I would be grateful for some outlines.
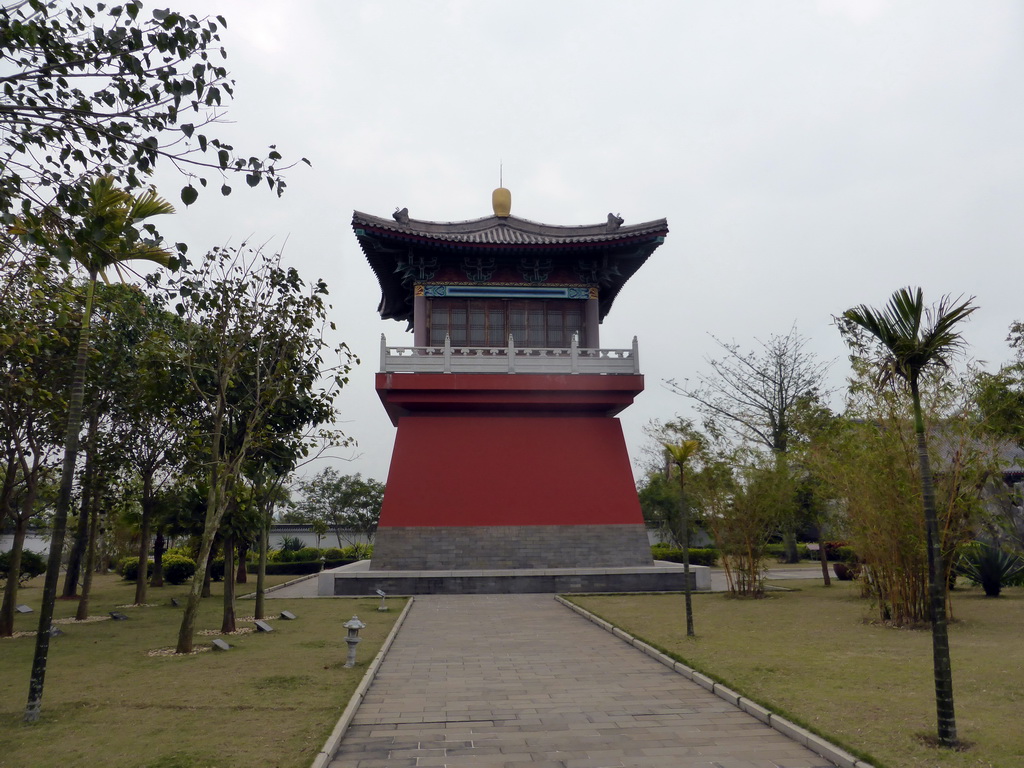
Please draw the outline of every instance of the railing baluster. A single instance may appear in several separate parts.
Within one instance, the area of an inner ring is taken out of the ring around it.
[[[569,348],[517,348],[510,333],[506,347],[453,347],[450,336],[446,335],[443,347],[388,347],[383,333],[380,344],[380,370],[384,373],[406,372],[485,373],[499,373],[502,369],[496,357],[506,356],[505,372],[511,373],[527,373],[625,375],[640,374],[638,339],[634,337],[630,349],[594,349],[581,347],[576,336],[572,338]]]

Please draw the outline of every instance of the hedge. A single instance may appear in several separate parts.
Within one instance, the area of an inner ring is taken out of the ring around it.
[[[695,565],[712,567],[716,565],[719,553],[715,548],[689,548],[690,565]],[[683,553],[682,549],[656,545],[651,548],[653,557],[657,560],[679,563],[683,563]]]
[[[165,580],[170,583],[175,585],[179,585],[184,583],[193,577],[196,569],[195,561],[192,558],[181,555],[170,554],[163,557],[162,562]]]
[[[119,564],[118,571],[124,580],[129,581],[136,581],[138,577],[139,565],[139,558],[136,556],[122,558]],[[152,560],[147,563],[147,578],[152,576],[154,564]]]
[[[45,573],[47,565],[46,561],[40,554],[23,548],[21,555],[19,583],[22,587],[34,577]],[[10,552],[0,553],[0,581],[5,581],[9,574]]]
[[[786,548],[784,543],[770,543],[765,546],[765,554],[777,558],[779,562],[787,562]],[[817,559],[817,554],[810,551],[805,543],[796,544],[798,557],[801,560]]]

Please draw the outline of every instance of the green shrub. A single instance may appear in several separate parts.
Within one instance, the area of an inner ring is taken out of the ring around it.
[[[826,557],[827,561],[840,561],[843,559],[840,555],[839,550],[845,548],[849,548],[848,542],[844,541],[824,541],[823,545],[825,549]]]
[[[291,536],[285,536],[281,538],[281,549],[290,552],[295,552],[303,548],[302,542],[299,537]]]
[[[372,545],[357,543],[343,549],[343,554],[345,558],[356,560],[368,559],[372,557],[373,549]]]
[[[1003,586],[1010,586],[1024,582],[1024,558],[983,542],[973,542],[962,548],[955,565],[956,572],[967,577],[972,583],[982,586],[987,597],[998,597]]]
[[[21,556],[19,582],[22,586],[34,577],[45,573],[47,565],[43,556],[33,551],[23,549]],[[10,552],[0,553],[0,581],[5,581],[8,577],[10,557]]]
[[[192,558],[181,555],[164,555],[163,560],[164,577],[167,582],[175,585],[179,585],[184,583],[193,577],[196,569],[195,561]]]
[[[136,556],[122,558],[118,567],[118,572],[125,581],[135,581],[138,579],[139,563],[139,558]],[[147,578],[152,577],[153,567],[153,562],[149,561],[147,565]],[[167,556],[165,555],[163,559],[164,566],[166,569]]]
[[[855,564],[859,562],[859,559],[852,547],[848,546],[840,546],[835,549],[835,561],[851,564]]]
[[[770,543],[765,546],[765,555],[776,558],[781,563],[788,562],[785,546],[783,543]],[[817,553],[811,553],[806,544],[802,543],[797,543],[796,547],[798,559],[803,560],[810,559]]]
[[[332,547],[323,550],[323,556],[328,560],[336,560],[345,559],[345,552],[340,548],[336,547]]]
[[[209,570],[210,574],[210,580],[218,582],[224,580],[224,574],[225,562],[223,557],[217,557],[210,564]]]
[[[319,560],[321,556],[321,550],[315,547],[304,547],[295,552],[295,561],[308,561]]]

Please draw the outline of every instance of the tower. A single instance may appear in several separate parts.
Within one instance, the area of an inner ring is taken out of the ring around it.
[[[643,389],[636,339],[627,349],[603,349],[598,332],[621,288],[664,240],[668,231],[665,219],[630,225],[611,213],[603,224],[583,226],[547,225],[511,216],[508,190],[494,191],[494,215],[469,221],[439,222],[412,219],[405,208],[388,219],[355,212],[351,225],[381,288],[380,316],[410,323],[414,346],[393,348],[383,337],[375,389],[398,431],[370,571],[381,577],[400,572],[447,573],[457,578],[479,571],[518,571],[524,580],[551,569],[634,570],[649,576],[653,565],[621,427],[616,417]],[[494,583],[467,591],[535,591]],[[582,587],[615,589],[605,580],[584,580]]]

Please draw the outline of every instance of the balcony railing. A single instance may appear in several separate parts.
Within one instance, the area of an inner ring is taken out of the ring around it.
[[[505,347],[453,347],[448,336],[443,347],[389,347],[382,333],[380,370],[384,373],[485,373],[508,374],[520,373],[541,374],[587,374],[636,375],[640,373],[637,340],[634,336],[631,349],[606,349],[580,348],[575,336],[569,348],[532,348],[516,347],[511,336]]]

